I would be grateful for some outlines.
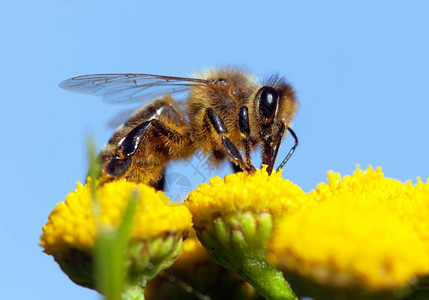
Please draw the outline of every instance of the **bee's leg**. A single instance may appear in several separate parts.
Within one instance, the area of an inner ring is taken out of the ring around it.
[[[137,126],[118,142],[117,147],[116,155],[106,167],[106,174],[110,180],[120,178],[126,174],[132,163],[134,155],[142,141],[144,141],[143,147],[151,143],[149,137],[155,132],[167,138],[171,143],[168,147],[174,147],[173,143],[177,145],[185,142],[185,139],[183,135],[177,131],[164,124],[160,121],[156,119],[152,119]],[[162,176],[159,181],[150,183],[157,188],[162,182]],[[126,176],[129,180],[134,181],[133,177]],[[153,165],[152,169],[155,169]],[[167,162],[167,158],[165,162]],[[162,168],[161,171],[163,173]]]
[[[248,109],[245,105],[240,108],[239,117],[239,127],[240,131],[244,137],[243,142],[245,150],[245,163],[248,167],[249,169],[253,169],[254,171],[254,168],[251,162],[251,151],[250,130],[250,126],[249,122]]]
[[[295,132],[289,127],[288,126],[288,131],[290,132],[293,137],[295,141],[294,146],[290,149],[288,154],[287,155],[283,160],[277,169],[277,171],[281,169],[287,162],[294,152],[297,147],[299,143],[299,141],[297,136]]]
[[[242,169],[250,172],[253,170],[248,169],[239,151],[229,138],[224,135],[228,133],[228,131],[219,115],[210,108],[206,108],[205,112],[211,124],[216,131],[221,137],[223,145],[227,151],[227,154],[233,163],[239,166]]]
[[[157,119],[152,119],[145,122],[135,128],[129,133],[123,139],[119,141],[117,148],[121,156],[129,157],[135,153],[141,141],[148,135],[151,130],[155,130],[161,134],[166,137],[172,142],[176,143],[176,144],[180,143],[183,137],[180,133],[164,124]]]
[[[239,166],[232,162],[230,162],[232,168],[234,172],[234,173],[241,172],[244,170]]]
[[[100,154],[101,161],[104,162],[102,166],[104,182],[124,178],[133,182],[148,184],[162,190],[162,179],[166,164],[172,159],[179,159],[190,156],[194,151],[193,142],[190,135],[191,127],[179,112],[167,101],[159,100],[135,113],[123,126],[119,127]]]
[[[285,126],[283,123],[280,128],[277,140],[277,142],[274,148],[270,147],[271,141],[272,140],[269,140],[265,141],[263,148],[263,162],[267,164],[268,165],[267,170],[267,174],[271,174],[274,167],[274,164],[276,160],[280,146],[285,130]]]

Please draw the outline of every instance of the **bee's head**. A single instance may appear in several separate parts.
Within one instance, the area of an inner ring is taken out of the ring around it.
[[[295,94],[291,86],[282,78],[277,77],[271,77],[266,84],[261,87],[257,92],[254,99],[255,103],[255,113],[260,127],[259,132],[260,136],[259,137],[262,142],[263,150],[263,163],[272,167],[282,138],[297,108],[297,103],[295,99]]]

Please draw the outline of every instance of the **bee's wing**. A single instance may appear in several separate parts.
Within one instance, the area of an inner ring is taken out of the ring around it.
[[[109,102],[130,102],[141,101],[147,99],[151,99],[165,93],[173,93],[186,92],[192,85],[207,84],[212,83],[212,80],[207,80],[195,78],[188,78],[146,74],[94,74],[90,75],[84,75],[71,78],[61,82],[59,86],[64,89],[76,92],[98,96]]]
[[[107,123],[106,126],[111,129],[115,129],[122,124],[126,122],[130,117],[139,107],[140,106],[135,107],[134,105],[132,108],[124,109],[121,110],[116,113],[111,117],[109,118]]]

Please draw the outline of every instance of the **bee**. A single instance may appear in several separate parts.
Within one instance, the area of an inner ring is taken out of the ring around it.
[[[235,171],[255,172],[255,168],[251,162],[251,150],[257,146],[261,147],[263,165],[267,165],[267,172],[271,175],[282,139],[288,129],[296,142],[278,168],[283,167],[298,145],[298,139],[289,125],[297,107],[294,90],[283,78],[276,75],[261,83],[246,71],[236,68],[220,68],[204,72],[194,78],[190,78],[145,74],[100,74],[77,76],[62,82],[59,86],[67,90],[100,96],[109,101],[139,101],[151,98],[155,99],[152,103],[145,105],[135,111],[126,122],[117,129],[99,154],[101,170],[101,183],[121,178],[138,183],[145,183],[160,189],[166,165],[169,161],[190,158],[197,150],[202,149],[205,155],[209,155],[211,162],[217,163],[227,159],[231,161]],[[184,91],[190,92],[183,102],[174,101],[173,96]]]

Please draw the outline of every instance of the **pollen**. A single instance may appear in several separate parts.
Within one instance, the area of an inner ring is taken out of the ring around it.
[[[410,182],[402,183],[394,179],[386,178],[379,167],[375,171],[370,167],[364,172],[359,167],[352,176],[341,177],[340,175],[332,172],[328,173],[328,183],[319,184],[316,190],[309,193],[309,202],[314,204],[304,207],[296,213],[281,220],[273,235],[270,245],[269,260],[281,268],[287,273],[294,273],[318,283],[341,288],[350,287],[368,287],[372,289],[393,289],[404,285],[412,279],[428,273],[429,265],[427,234],[428,225],[427,210],[429,206],[428,185],[419,181],[414,187]]]
[[[186,206],[169,205],[167,196],[161,192],[157,192],[151,187],[141,184],[136,184],[122,179],[105,184],[97,190],[97,196],[100,212],[100,222],[103,228],[109,228],[116,229],[122,220],[122,216],[132,193],[138,192],[138,203],[136,212],[133,219],[132,238],[139,239],[149,239],[167,233],[179,233],[187,231],[191,224],[191,216]],[[83,185],[78,182],[76,190],[67,195],[65,201],[58,204],[50,214],[48,222],[44,225],[40,244],[46,253],[53,255],[69,249],[88,250],[94,246],[97,233],[92,206],[92,198],[89,184]]]

